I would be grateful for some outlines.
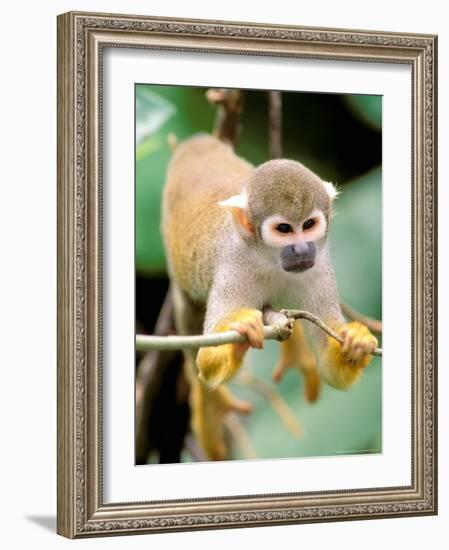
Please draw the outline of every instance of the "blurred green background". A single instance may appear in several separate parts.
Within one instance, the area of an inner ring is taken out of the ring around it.
[[[381,155],[382,96],[371,96],[283,92],[283,157],[295,159],[303,163],[324,179],[336,183],[341,193],[336,202],[330,237],[332,257],[336,271],[341,300],[364,314],[382,319],[382,218]],[[204,88],[146,85],[139,84],[136,88],[136,319],[138,332],[151,332],[167,287],[166,266],[160,231],[160,204],[166,169],[171,153],[167,143],[169,134],[174,134],[179,141],[199,131],[212,132],[216,108],[207,102]],[[308,404],[303,397],[302,381],[295,372],[288,372],[276,388],[300,424],[303,432],[301,437],[294,437],[265,397],[241,383],[231,384],[233,392],[250,400],[254,405],[254,411],[249,417],[241,418],[254,454],[261,458],[316,456],[381,452],[382,416],[382,390],[381,359],[375,358],[359,383],[345,393],[323,385],[320,399],[315,404]],[[242,127],[237,153],[255,164],[268,160],[268,109],[266,92],[247,90],[245,96]],[[247,354],[245,370],[269,384],[278,353],[276,342],[268,342],[265,349]],[[244,458],[249,453],[235,444],[233,458]],[[192,460],[186,451],[182,460]]]

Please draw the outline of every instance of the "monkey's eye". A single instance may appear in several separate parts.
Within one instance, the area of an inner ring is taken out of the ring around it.
[[[303,224],[303,230],[307,230],[310,229],[315,226],[316,222],[313,218],[306,220]]]
[[[292,226],[286,223],[281,223],[276,226],[276,230],[281,233],[288,233],[293,232],[293,230]]]

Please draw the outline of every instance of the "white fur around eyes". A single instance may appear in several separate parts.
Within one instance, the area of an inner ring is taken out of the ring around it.
[[[296,241],[297,237],[296,235],[291,233],[283,234],[275,231],[274,227],[282,223],[289,223],[286,219],[279,215],[275,215],[269,217],[265,219],[261,226],[261,235],[263,240],[267,245],[275,247],[282,247],[287,245],[292,244]]]
[[[310,229],[302,232],[304,238],[308,241],[314,241],[318,240],[324,236],[326,232],[327,227],[326,218],[321,210],[314,210],[311,214],[307,219],[315,219],[317,223]]]
[[[290,245],[302,240],[313,241],[317,241],[325,235],[327,226],[325,216],[321,210],[314,210],[310,215],[297,226],[293,226],[290,222],[280,215],[273,215],[264,220],[261,226],[261,235],[263,240],[267,245],[275,247],[281,247]],[[295,232],[282,234],[274,228],[281,223],[291,224]],[[310,229],[305,231],[301,228],[305,220],[313,218],[317,223]]]

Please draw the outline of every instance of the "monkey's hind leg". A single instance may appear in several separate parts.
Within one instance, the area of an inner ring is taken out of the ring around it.
[[[229,454],[225,439],[224,426],[224,418],[231,412],[239,412],[245,414],[251,413],[252,408],[249,402],[238,399],[232,394],[228,388],[223,385],[211,390],[196,376],[192,381],[191,387],[192,429],[201,447],[209,459],[214,460],[224,460],[228,458]]]
[[[196,363],[196,350],[184,350],[185,359],[184,366],[186,377],[189,382],[190,388],[191,428],[200,446],[210,460],[224,460],[229,456],[225,441],[224,432],[224,419],[229,412],[236,412],[247,414],[251,412],[252,407],[249,402],[236,398],[227,387],[221,385],[212,390],[199,378]],[[203,326],[204,314],[203,310],[191,302],[178,288],[174,288],[175,319],[178,333],[183,334],[201,334]]]
[[[304,333],[303,327],[300,321],[295,321],[292,336],[281,344],[281,355],[273,373],[273,380],[279,382],[287,369],[294,368],[304,376],[305,390],[306,401],[313,402],[318,398],[320,389],[320,379],[316,359],[307,342]]]

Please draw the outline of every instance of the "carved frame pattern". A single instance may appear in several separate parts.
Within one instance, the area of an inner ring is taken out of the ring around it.
[[[436,361],[437,312],[436,289],[437,266],[436,201],[436,66],[437,40],[436,36],[205,21],[180,20],[121,15],[70,12],[58,17],[58,533],[73,538],[98,535],[249,526],[432,514],[437,512]],[[102,219],[101,166],[101,125],[102,51],[105,46],[167,49],[248,55],[305,57],[366,62],[406,63],[412,66],[413,248],[413,325],[412,449],[411,456],[413,477],[412,486],[312,493],[231,497],[139,503],[102,504],[102,403],[101,298],[102,289],[101,254]]]

